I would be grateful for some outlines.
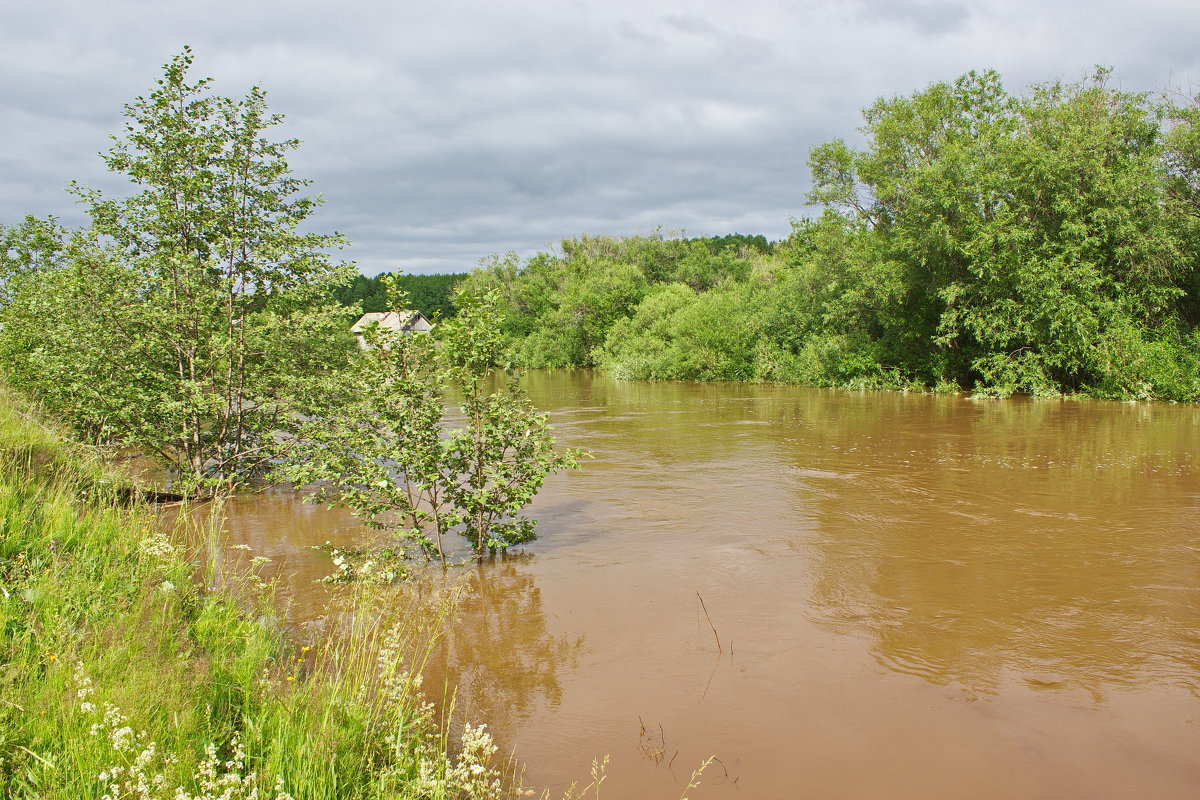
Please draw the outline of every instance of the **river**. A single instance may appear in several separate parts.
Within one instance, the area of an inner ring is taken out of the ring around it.
[[[752,385],[621,381],[585,371],[531,372],[526,382],[535,405],[549,413],[561,443],[593,452],[583,469],[551,478],[533,506],[540,538],[513,556],[466,570],[474,587],[443,666],[462,689],[460,709],[468,718],[488,720],[500,741],[527,765],[525,784],[560,792],[575,778],[586,784],[592,759],[610,755],[603,797],[674,800],[702,760],[715,756],[690,798],[805,798],[1196,798],[1200,784],[1200,406],[1060,400],[993,400]],[[300,503],[294,491],[278,490],[234,499],[227,509],[230,538],[271,559],[300,619],[319,618],[330,590],[316,581],[330,566],[309,544],[359,541],[363,532],[348,514]]]

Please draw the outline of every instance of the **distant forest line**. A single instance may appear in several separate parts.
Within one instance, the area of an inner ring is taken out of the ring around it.
[[[466,272],[446,274],[396,274],[400,287],[408,293],[409,306],[425,315],[429,320],[454,316],[453,289],[466,276]],[[373,277],[357,275],[347,283],[335,287],[332,291],[332,300],[347,308],[351,316],[371,312],[380,312],[388,310],[388,298],[385,278],[395,273],[382,273]]]

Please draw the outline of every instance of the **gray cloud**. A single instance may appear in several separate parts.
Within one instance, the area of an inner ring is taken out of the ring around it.
[[[963,30],[970,16],[970,11],[963,3],[950,0],[867,0],[863,4],[863,17],[870,21],[886,23],[891,22],[898,22],[906,24],[919,33],[930,35],[939,35]]]
[[[103,4],[51,0],[0,10],[0,120],[7,145],[0,152],[0,222],[13,222],[28,212],[56,214],[77,225],[85,218],[63,188],[71,178],[115,193],[128,190],[96,156],[122,128],[121,106],[150,89],[163,63],[188,42],[197,53],[196,75],[211,75],[217,92],[237,95],[255,83],[267,89],[271,108],[288,116],[280,134],[304,140],[290,161],[326,200],[312,227],[346,233],[355,243],[345,254],[369,274],[401,265],[412,271],[462,270],[497,251],[531,252],[562,237],[585,233],[630,234],[662,228],[706,235],[737,231],[783,237],[793,216],[804,215],[808,148],[835,135],[853,138],[861,108],[878,96],[907,93],[974,68],[998,68],[1015,89],[1052,77],[1076,78],[1096,63],[1112,64],[1127,89],[1161,89],[1172,79],[1200,78],[1200,10],[1183,3],[1072,2],[912,0],[704,2],[629,2],[550,4],[541,2],[347,3],[214,1],[200,6],[122,1]]]

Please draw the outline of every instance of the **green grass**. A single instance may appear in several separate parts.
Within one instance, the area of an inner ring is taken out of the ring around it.
[[[401,586],[359,595],[342,628],[308,644],[289,642],[270,596],[251,574],[213,586],[215,573],[206,562],[213,531],[169,530],[146,508],[122,508],[108,489],[117,481],[96,458],[46,425],[9,393],[0,389],[0,786],[10,798],[249,798],[255,790],[262,798],[483,798],[511,796],[515,791],[493,766],[494,745],[484,732],[468,725],[452,742],[447,721],[420,693],[420,669],[454,613],[455,593]]]

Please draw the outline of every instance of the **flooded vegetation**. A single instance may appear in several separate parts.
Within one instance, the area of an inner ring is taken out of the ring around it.
[[[618,381],[589,371],[532,372],[527,381],[535,406],[549,412],[561,442],[595,454],[587,469],[551,478],[534,505],[540,538],[522,552],[464,569],[469,599],[430,679],[459,687],[458,705],[472,718],[489,720],[503,743],[527,764],[526,784],[560,789],[588,773],[592,758],[611,755],[605,791],[616,797],[676,798],[699,762],[716,755],[694,797],[1183,797],[1200,784],[1200,554],[1194,521],[1200,500],[1200,409],[1193,406],[844,392],[775,386]],[[351,544],[365,535],[352,518],[279,490],[235,498],[228,508],[230,540],[251,545],[285,583],[297,623],[319,626],[332,590],[316,582],[330,563],[309,544]]]
[[[327,634],[293,641],[278,614],[274,596],[254,573],[262,558],[252,556],[242,570],[220,556],[212,525],[193,525],[187,513],[166,520],[151,506],[129,505],[127,477],[107,470],[91,450],[70,442],[0,384],[0,683],[0,785],[6,798],[135,798],[139,800],[236,800],[346,797],[348,784],[358,797],[418,798],[449,797],[477,800],[512,796],[496,766],[496,747],[485,726],[434,712],[421,690],[422,668],[442,636],[461,593],[407,583],[345,598],[343,615]]]
[[[811,202],[825,208],[777,243],[760,236],[574,236],[549,252],[488,257],[467,277],[367,279],[330,255],[345,239],[306,230],[319,202],[286,162],[298,141],[270,139],[280,122],[256,86],[240,98],[213,94],[186,48],[167,63],[153,90],[125,106],[125,126],[102,161],[134,186],[126,197],[71,184],[91,223],[71,230],[52,217],[0,227],[0,405],[19,409],[0,417],[0,697],[0,778],[19,797],[238,797],[440,798],[569,797],[605,763],[604,796],[640,798],[1178,798],[1200,787],[1199,406],[1078,400],[1200,400],[1200,99],[1125,92],[1104,68],[1077,83],[1046,82],[1014,95],[991,70],[876,102],[864,111],[862,150],[835,139],[810,151]],[[99,455],[148,458],[169,482],[114,489]],[[166,525],[147,505],[204,502]],[[510,367],[595,369],[534,372],[521,392]],[[305,492],[340,502],[359,516],[305,503]],[[403,325],[366,324],[382,301]],[[416,306],[445,314],[415,332]]]

